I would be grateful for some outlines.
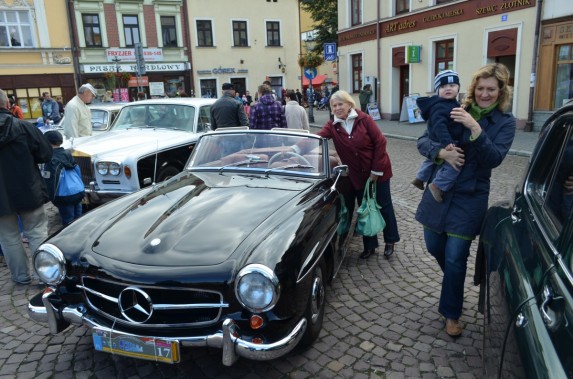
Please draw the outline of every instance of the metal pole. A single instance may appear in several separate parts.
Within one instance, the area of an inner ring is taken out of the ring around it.
[[[309,113],[309,123],[314,123],[315,121],[313,112],[314,96],[314,89],[312,83],[312,77],[310,80],[310,88],[311,100],[309,106],[310,106]]]

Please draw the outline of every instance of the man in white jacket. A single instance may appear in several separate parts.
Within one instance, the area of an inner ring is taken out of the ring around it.
[[[309,130],[309,123],[307,114],[305,108],[298,104],[296,93],[290,89],[287,93],[287,99],[288,101],[285,106],[285,110],[284,110],[287,123],[287,127],[291,129],[300,129]]]
[[[78,94],[67,103],[65,108],[66,110],[65,116],[63,124],[64,134],[67,138],[76,138],[86,136],[90,136],[92,133],[91,112],[87,105],[91,103],[95,98],[97,94],[96,89],[90,84],[88,83],[81,86],[78,91]]]

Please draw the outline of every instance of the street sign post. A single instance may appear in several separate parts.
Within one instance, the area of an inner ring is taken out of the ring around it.
[[[310,84],[309,86],[311,98],[307,99],[309,104],[309,122],[313,123],[315,121],[314,118],[313,110],[314,98],[314,89],[312,84],[312,80],[317,76],[317,69],[315,68],[305,68],[304,70],[304,74],[307,79],[309,79]]]
[[[324,60],[327,61],[336,61],[337,51],[337,47],[336,43],[325,43],[324,46]]]

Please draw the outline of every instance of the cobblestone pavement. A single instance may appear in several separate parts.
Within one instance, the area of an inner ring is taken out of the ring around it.
[[[222,365],[220,350],[204,348],[183,350],[181,364],[171,365],[114,356],[94,351],[90,334],[86,328],[70,328],[60,335],[50,335],[46,326],[34,323],[27,316],[27,300],[41,289],[37,286],[21,286],[11,282],[7,267],[0,267],[0,378],[253,378],[385,378],[389,379],[412,378],[481,378],[481,339],[480,326],[483,319],[477,310],[478,289],[472,285],[474,250],[470,258],[465,293],[465,307],[461,321],[466,325],[463,334],[458,340],[447,336],[437,308],[441,276],[438,266],[424,250],[421,226],[412,218],[422,193],[410,184],[420,161],[413,141],[389,139],[388,148],[393,164],[392,192],[402,240],[396,246],[396,254],[388,260],[381,253],[364,260],[357,259],[362,247],[360,237],[355,237],[350,253],[328,292],[326,316],[322,333],[314,345],[307,349],[270,362],[256,362],[240,360],[230,368]],[[493,174],[491,202],[511,197],[515,183],[520,181],[527,157],[510,155]],[[57,220],[57,210],[48,206],[51,221]],[[59,226],[52,223],[52,230]]]

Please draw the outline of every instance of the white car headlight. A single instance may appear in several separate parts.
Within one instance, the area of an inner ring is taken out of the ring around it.
[[[106,162],[98,162],[96,166],[97,170],[98,173],[103,176],[107,175],[109,171],[109,164]]]
[[[250,311],[258,313],[267,311],[273,308],[277,302],[280,294],[280,285],[278,279],[272,270],[265,266],[258,264],[254,264],[244,267],[239,273],[235,285],[235,293],[239,302]]]
[[[65,259],[63,254],[56,246],[49,244],[43,244],[36,250],[33,259],[34,268],[40,280],[49,285],[58,285],[64,278],[66,273],[65,266]]]
[[[109,165],[109,174],[110,174],[114,176],[118,176],[121,172],[121,168],[120,164],[113,162],[112,161]]]

